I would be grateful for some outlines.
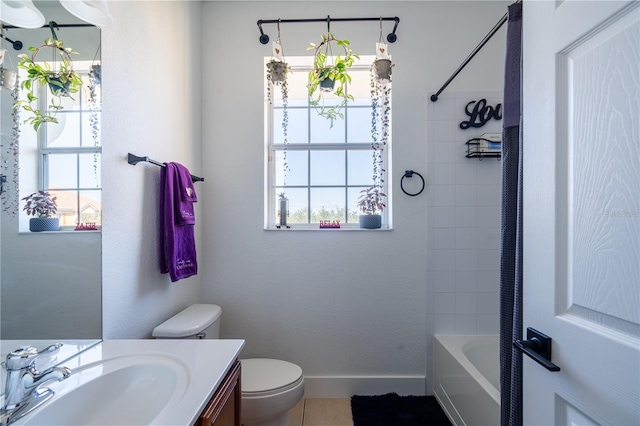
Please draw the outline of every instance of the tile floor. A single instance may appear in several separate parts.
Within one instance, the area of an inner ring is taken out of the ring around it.
[[[292,426],[353,426],[350,398],[303,398],[292,410],[291,414]]]

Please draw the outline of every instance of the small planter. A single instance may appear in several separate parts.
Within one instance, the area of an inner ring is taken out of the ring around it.
[[[360,228],[369,229],[376,229],[381,228],[382,220],[382,215],[359,215],[359,224]]]
[[[323,80],[320,81],[320,90],[323,92],[332,92],[334,91],[335,81],[327,77]]]
[[[376,59],[372,65],[372,71],[377,82],[391,82],[391,74],[393,65],[389,59]]]
[[[267,63],[267,67],[269,71],[270,78],[272,83],[280,83],[285,81],[287,72],[289,68],[288,64],[284,62],[278,61],[271,61]]]
[[[59,231],[60,227],[59,222],[59,218],[55,217],[37,217],[35,218],[31,218],[29,222],[29,230],[32,232],[55,231]]]
[[[14,71],[0,66],[0,87],[7,90],[12,91],[16,88],[17,83],[18,79],[18,74]]]
[[[52,94],[56,96],[63,96],[70,97],[69,90],[71,86],[71,81],[67,80],[66,82],[62,82],[59,76],[53,75],[49,79],[48,84]]]

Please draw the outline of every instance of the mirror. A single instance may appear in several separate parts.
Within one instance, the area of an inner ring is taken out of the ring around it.
[[[45,16],[46,22],[54,21],[58,24],[57,37],[79,54],[72,55],[74,70],[85,77],[81,92],[63,100],[63,109],[57,115],[59,124],[47,123],[37,132],[28,124],[21,124],[27,117],[27,111],[20,111],[20,160],[18,173],[14,174],[13,136],[12,91],[0,89],[1,158],[0,173],[6,176],[0,220],[0,336],[3,340],[54,339],[61,340],[100,339],[102,334],[101,271],[101,233],[76,224],[94,223],[84,215],[90,213],[99,227],[101,210],[100,195],[100,147],[99,136],[100,98],[99,94],[90,111],[89,100],[97,87],[89,88],[88,72],[91,66],[100,64],[100,30],[81,21],[70,14],[57,2],[37,1],[36,6]],[[46,179],[50,193],[58,197],[58,216],[63,227],[59,232],[29,232],[29,218],[23,210],[25,203],[22,198],[42,188]],[[7,42],[3,67],[16,71],[19,61],[18,54],[30,54],[28,46],[42,46],[46,38],[52,37],[51,30],[47,27],[38,29],[7,28],[4,36],[23,43],[20,51]],[[53,50],[38,56],[37,61],[47,61],[53,64]],[[79,147],[87,146],[90,152],[79,154]],[[47,98],[46,92],[41,90],[37,96]],[[44,148],[62,148],[55,152],[49,152]],[[15,191],[14,181],[18,181],[19,193]]]

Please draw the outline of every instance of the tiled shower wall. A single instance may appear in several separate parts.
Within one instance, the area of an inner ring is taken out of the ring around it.
[[[501,133],[502,120],[492,119],[480,128],[460,129],[460,123],[469,119],[464,109],[470,101],[487,100],[487,104],[495,108],[502,100],[502,92],[459,92],[442,94],[436,103],[427,100],[428,209],[427,300],[427,392],[431,393],[433,372],[433,334],[499,334],[499,269],[501,174],[501,162],[494,158],[465,158],[467,147],[465,142],[484,133]]]

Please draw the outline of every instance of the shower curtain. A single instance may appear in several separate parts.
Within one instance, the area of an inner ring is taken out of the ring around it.
[[[522,355],[513,346],[513,341],[522,338],[522,150],[522,120],[522,3],[516,3],[508,6],[508,20],[503,109],[502,160],[501,254],[500,267],[500,329],[501,425],[506,426],[522,426]]]

